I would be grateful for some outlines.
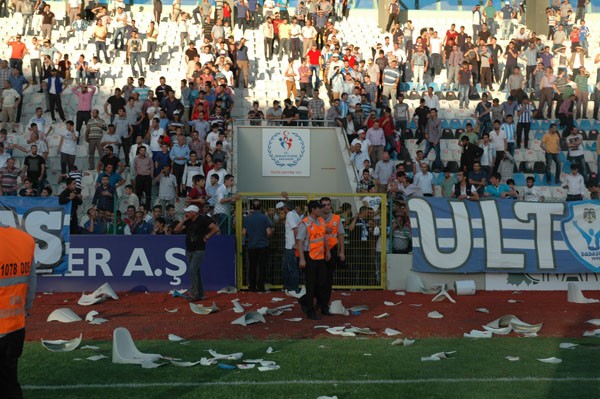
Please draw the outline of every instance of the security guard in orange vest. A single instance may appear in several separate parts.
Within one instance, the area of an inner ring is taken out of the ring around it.
[[[322,310],[326,309],[325,314],[329,314],[327,298],[327,269],[325,264],[330,258],[330,252],[326,242],[326,229],[325,222],[321,217],[322,205],[317,201],[309,201],[308,208],[309,215],[303,219],[299,225],[296,240],[299,251],[299,267],[304,269],[305,273],[306,291],[306,295],[299,299],[299,303],[309,319],[314,320],[320,320],[316,313],[315,300],[316,297],[317,304]]]
[[[326,302],[328,305],[331,297],[334,272],[339,263],[345,261],[344,244],[345,231],[339,215],[333,214],[331,206],[331,199],[328,197],[322,197],[320,201],[322,207],[322,216],[325,222],[326,230],[326,240],[331,256],[329,261],[326,261],[327,273]],[[327,309],[322,309],[322,313],[325,314],[329,313],[328,307]]]
[[[35,244],[33,238],[28,234],[18,229],[10,227],[0,227],[0,389],[1,397],[7,399],[22,398],[22,392],[17,377],[18,360],[22,352],[25,334],[25,317],[30,308],[33,301],[36,288],[36,275],[33,261]]]

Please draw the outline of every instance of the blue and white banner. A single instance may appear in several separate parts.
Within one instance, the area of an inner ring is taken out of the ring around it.
[[[42,198],[38,197],[32,198],[28,197],[0,196],[0,226],[6,226],[15,227],[25,231],[33,237],[36,243],[34,260],[37,264],[38,272],[53,273],[61,273],[67,270],[68,263],[65,256],[68,252],[70,237],[69,229],[71,209],[71,204],[59,205],[57,197]]]
[[[504,199],[500,200],[463,201],[438,198],[414,198],[409,200],[408,205],[410,211],[413,236],[413,270],[420,272],[459,273],[571,273],[600,272],[600,201],[586,201],[559,203],[536,203]]]
[[[189,276],[185,245],[185,235],[73,235],[68,256],[68,268],[64,274],[43,275],[38,280],[38,291],[69,292],[92,291],[102,284],[108,282],[116,291],[127,291],[137,288],[146,291],[168,291],[174,289],[189,288]],[[235,284],[235,236],[218,235],[208,240],[204,260],[201,266],[201,274],[205,290],[217,290],[223,287]]]
[[[303,177],[310,176],[310,129],[305,128],[285,127],[278,128],[262,128],[262,176],[290,176]]]

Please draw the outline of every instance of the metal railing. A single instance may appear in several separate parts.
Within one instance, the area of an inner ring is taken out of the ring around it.
[[[386,274],[386,257],[388,250],[387,220],[388,208],[386,194],[371,194],[369,203],[363,203],[364,195],[357,194],[323,193],[289,193],[287,199],[292,202],[301,218],[307,214],[306,205],[308,201],[327,197],[331,199],[332,211],[339,215],[346,234],[344,240],[346,262],[344,266],[337,269],[334,276],[334,288],[355,289],[378,289],[385,288]],[[236,244],[237,288],[248,288],[248,258],[246,245],[242,233],[243,218],[249,214],[251,201],[258,199],[262,204],[262,210],[272,222],[273,232],[269,242],[268,259],[265,268],[265,283],[274,288],[280,288],[282,284],[282,262],[285,246],[285,213],[281,210],[276,210],[274,205],[283,200],[280,193],[238,193],[241,197],[237,202],[233,218],[235,224]]]

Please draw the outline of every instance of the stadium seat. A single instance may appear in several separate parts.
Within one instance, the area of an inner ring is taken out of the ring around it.
[[[530,174],[533,173],[533,169],[531,163],[532,162],[524,161],[526,162],[521,162],[519,165],[519,172],[522,173],[526,173]]]
[[[446,166],[452,174],[453,173],[457,173],[459,169],[459,165],[458,162],[454,161],[449,161],[446,165]]]
[[[577,125],[579,129],[588,132],[586,131],[592,130],[592,124],[590,120],[588,119],[582,119],[577,121]]]
[[[536,161],[534,164],[533,168],[533,172],[539,174],[545,174],[546,170],[546,166],[545,162],[540,161]]]
[[[444,128],[442,131],[442,139],[454,139],[454,133],[452,129],[448,128]]]
[[[526,184],[526,178],[524,174],[520,173],[514,173],[513,177],[516,186],[525,186]]]

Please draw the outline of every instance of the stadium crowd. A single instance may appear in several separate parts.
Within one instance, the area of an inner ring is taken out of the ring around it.
[[[203,0],[189,14],[175,1],[168,16],[163,17],[161,0],[153,1],[153,21],[117,0],[108,7],[69,0],[65,18],[56,16],[50,3],[19,0],[11,4],[2,21],[19,21],[6,41],[7,53],[0,66],[2,108],[0,138],[0,181],[2,195],[41,196],[59,195],[60,203],[73,202],[72,231],[85,233],[170,234],[178,219],[177,204],[197,205],[219,223],[222,233],[227,233],[235,182],[231,169],[233,124],[238,114],[250,125],[340,127],[348,139],[350,156],[357,172],[357,191],[387,193],[396,198],[439,195],[475,200],[485,196],[544,200],[534,188],[541,184],[562,184],[570,201],[598,195],[597,174],[585,157],[590,139],[599,140],[594,149],[600,161],[600,139],[591,120],[581,132],[581,121],[598,118],[600,91],[600,55],[592,30],[585,22],[585,1],[579,0],[574,11],[569,1],[555,2],[547,9],[548,35],[536,34],[523,27],[524,9],[507,1],[499,7],[491,1],[470,11],[471,27],[458,26],[450,21],[446,32],[427,27],[417,30],[412,21],[399,22],[400,3],[389,3],[387,32],[375,34],[371,49],[351,44],[340,27],[350,14],[348,1],[300,1],[292,14],[272,1],[240,0],[217,8]],[[258,78],[254,64],[257,57],[276,67],[285,82],[285,99],[273,98],[266,110],[251,97]],[[514,186],[514,171],[533,172],[515,164],[516,151],[532,150],[532,125],[545,127],[539,140],[546,161],[536,173],[546,176],[544,180],[529,176],[521,192]],[[114,64],[127,65],[131,72],[124,85],[104,92]],[[457,105],[467,119],[451,130],[445,126],[442,103]],[[442,161],[442,144],[446,139],[459,142],[460,161]],[[47,179],[50,172],[59,170],[64,189],[53,193]],[[391,211],[399,226],[410,223],[401,201]],[[180,60],[181,77],[160,72],[173,60]],[[93,199],[80,226],[78,212],[87,191]],[[79,170],[76,163],[86,145],[87,170]],[[44,107],[30,107],[32,96],[43,96]],[[563,173],[561,152],[565,152],[572,173]],[[76,107],[70,112],[62,105],[73,97]],[[20,164],[11,156],[18,151],[25,154]],[[594,104],[592,112],[587,112],[590,96]],[[36,111],[25,123],[21,116]],[[253,106],[244,111],[248,98]],[[166,34],[169,46],[161,45]],[[443,173],[443,180],[431,173]]]

